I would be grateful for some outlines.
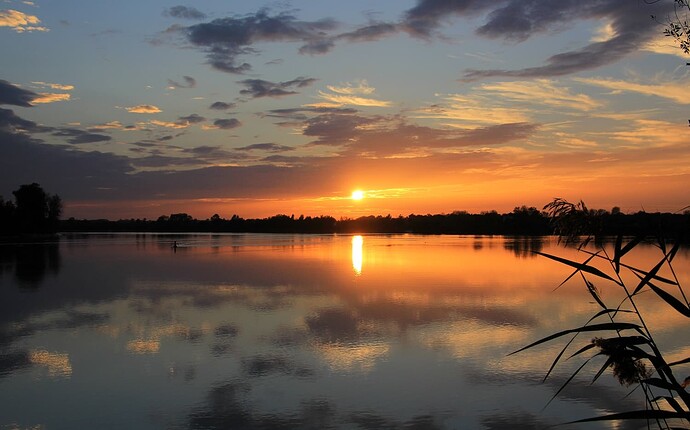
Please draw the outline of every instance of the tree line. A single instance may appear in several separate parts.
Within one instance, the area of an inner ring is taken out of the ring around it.
[[[466,211],[457,211],[447,214],[412,214],[405,216],[367,216],[337,219],[331,216],[299,216],[280,214],[265,218],[243,218],[236,214],[227,219],[215,214],[207,219],[198,220],[186,213],[163,215],[154,220],[144,219],[123,219],[115,221],[104,219],[91,220],[70,218],[66,220],[59,220],[63,210],[61,197],[45,192],[38,183],[21,185],[13,194],[15,201],[6,201],[0,196],[0,235],[42,234],[60,232],[195,232],[260,233],[308,233],[312,234],[397,233],[477,235],[510,235],[541,236],[558,234],[558,227],[547,210],[549,205],[540,210],[534,207],[520,206],[507,213],[488,211],[473,214]],[[587,213],[588,229],[597,231],[599,235],[644,235],[655,236],[662,232],[672,232],[679,240],[690,241],[690,210],[680,213],[650,213],[642,211],[624,215],[617,206],[609,211],[602,209],[589,209],[581,203],[583,209],[577,213]]]
[[[61,198],[57,195],[46,193],[38,183],[24,184],[12,192],[14,200],[6,200],[0,195],[0,234],[6,235],[29,234],[43,234],[56,232],[59,228],[59,219],[62,213],[63,205]]]
[[[140,219],[108,220],[79,220],[71,218],[60,223],[60,230],[67,232],[103,231],[116,232],[192,232],[247,233],[309,233],[314,234],[397,233],[478,235],[511,235],[542,236],[555,234],[555,226],[548,212],[533,207],[521,206],[508,213],[489,211],[474,214],[463,211],[457,211],[447,214],[436,214],[397,216],[367,216],[337,219],[331,216],[298,216],[281,214],[261,219],[246,219],[234,214],[227,219],[215,214],[207,219],[199,220],[185,213],[179,213],[161,216],[155,220]],[[637,235],[642,234],[654,236],[662,232],[673,232],[681,240],[690,240],[690,210],[683,213],[657,213],[639,212],[625,215],[617,207],[609,211],[601,209],[588,209],[593,225],[600,235]]]

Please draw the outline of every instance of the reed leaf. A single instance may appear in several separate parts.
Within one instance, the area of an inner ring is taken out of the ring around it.
[[[591,274],[601,278],[609,280],[619,285],[620,285],[620,282],[614,279],[600,270],[586,264],[580,263],[563,258],[548,254],[540,252],[536,252],[536,253],[545,257],[569,266],[573,267],[577,269]]]
[[[599,296],[598,292],[595,287],[593,283],[589,281],[582,275],[583,280],[585,283],[590,294],[594,299],[602,308],[603,309],[607,309],[606,305],[603,302]]]
[[[636,294],[646,285],[650,284],[651,279],[655,276],[662,266],[666,261],[665,256],[651,271],[645,274],[644,279],[637,273],[635,273],[641,280],[637,287],[633,290],[632,295]],[[675,285],[675,282],[672,283]]]
[[[665,301],[677,311],[686,317],[690,318],[690,308],[672,295],[664,290],[656,286],[650,282],[649,287],[661,298]]]
[[[577,369],[575,371],[561,386],[545,405],[544,409],[558,396],[575,377],[588,363],[590,359],[588,359]]]
[[[585,332],[608,331],[612,331],[629,330],[633,329],[639,331],[641,327],[639,325],[631,323],[624,323],[612,322],[610,323],[595,324],[590,326],[584,326],[572,329],[561,331],[536,341],[509,354],[509,356],[541,344],[568,334]]]
[[[670,396],[660,396],[653,399],[654,402],[657,403],[661,400],[666,400],[667,403],[676,411],[681,413],[686,412],[678,402],[676,399]]]
[[[605,362],[599,370],[595,375],[592,380],[592,384],[602,375],[607,368],[613,364],[614,360],[613,358],[609,356]]]
[[[641,382],[645,383],[648,385],[654,386],[660,388],[669,390],[674,391],[678,388],[669,382],[660,378],[648,378],[641,381]]]
[[[621,262],[620,266],[630,270],[634,273],[641,274],[646,276],[649,272],[643,270],[627,264]],[[652,278],[653,280],[657,281],[671,285],[678,285],[676,281],[655,274]],[[583,250],[579,252],[581,252],[598,257],[599,258],[608,261],[613,261],[606,257],[590,251]]]
[[[572,354],[569,358],[572,358],[585,352],[596,347],[597,346],[591,343],[584,346],[577,351]]]
[[[615,272],[618,273],[620,272],[620,258],[622,257],[621,250],[623,236],[619,234],[616,239],[614,250],[614,256],[613,260],[614,264]]]
[[[632,411],[612,414],[589,418],[569,422],[566,424],[571,424],[602,421],[625,420],[636,419],[653,420],[676,419],[686,419],[690,418],[690,413],[686,412],[681,412],[662,410],[640,410],[636,411]]]
[[[690,357],[687,358],[669,363],[668,362],[668,366],[673,366],[683,364],[690,363]]]

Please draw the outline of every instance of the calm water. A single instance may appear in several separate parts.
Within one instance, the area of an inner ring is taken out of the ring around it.
[[[506,354],[542,336],[584,323],[598,309],[577,280],[552,291],[571,271],[558,264],[530,253],[534,249],[585,260],[552,241],[440,236],[160,235],[68,235],[55,244],[16,247],[0,244],[0,429],[350,428],[355,429],[402,428],[457,429],[542,428],[565,421],[640,407],[639,391],[630,396],[607,374],[591,386],[588,379],[604,361],[600,361],[545,408],[547,402],[579,362],[565,362],[545,384],[540,379],[563,344],[559,342],[510,357]],[[672,357],[690,356],[688,323],[652,303],[647,309],[659,340]],[[631,262],[651,268],[657,261],[657,250],[649,246],[630,256]],[[690,257],[682,250],[675,265],[682,282],[690,286]],[[600,428],[636,428],[627,422]],[[617,292],[604,289],[605,298],[613,301]],[[169,246],[174,239],[181,245],[176,251]]]

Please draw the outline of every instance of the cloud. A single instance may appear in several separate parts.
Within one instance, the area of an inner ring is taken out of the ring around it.
[[[118,130],[123,129],[125,128],[123,124],[119,121],[112,121],[105,123],[92,126],[88,129],[91,131],[99,131],[111,129]]]
[[[215,128],[223,129],[227,130],[229,129],[233,129],[241,126],[242,124],[239,120],[234,118],[229,118],[231,119],[219,119],[215,120],[213,124],[214,124]]]
[[[51,134],[54,136],[61,137],[68,137],[67,142],[72,144],[76,144],[95,143],[108,141],[113,140],[111,136],[101,134],[93,133],[79,129],[73,128],[61,128]]]
[[[520,42],[540,33],[562,29],[566,23],[576,20],[606,20],[610,25],[603,35],[599,34],[587,45],[582,48],[553,55],[547,59],[544,65],[514,70],[466,70],[463,76],[463,81],[470,81],[492,77],[549,77],[567,75],[613,63],[641,48],[658,29],[649,18],[650,14],[664,15],[672,10],[672,4],[640,4],[636,2],[621,3],[615,0],[586,0],[575,2],[526,2],[519,0],[509,0],[497,3],[501,5],[489,12],[487,22],[476,30],[477,34],[491,38],[501,38],[509,41]],[[477,12],[481,7],[480,2],[466,1],[457,4],[473,4],[472,12]],[[423,0],[422,4],[434,4],[434,0]],[[452,8],[454,13],[464,14],[467,12]],[[497,4],[484,2],[485,6]]]
[[[6,10],[0,10],[0,27],[8,27],[19,33],[26,32],[38,31],[45,32],[50,30],[45,27],[36,25],[41,23],[39,18],[35,16],[26,14],[16,10],[8,9]]]
[[[332,107],[336,107],[348,105],[367,107],[387,107],[392,105],[391,101],[380,100],[364,97],[351,95],[337,94],[331,94],[323,91],[319,91],[319,98],[327,101],[327,106]]]
[[[387,107],[392,104],[390,101],[380,100],[368,97],[375,93],[375,88],[370,86],[365,79],[357,82],[341,84],[340,86],[327,85],[327,89],[332,92],[319,91],[318,97],[326,101],[309,105],[317,107],[341,107],[347,105],[369,107]]]
[[[537,79],[532,81],[497,82],[490,84],[483,84],[478,88],[484,92],[490,92],[504,100],[512,100],[518,102],[540,104],[555,107],[562,107],[575,110],[588,111],[596,108],[601,107],[601,103],[597,102],[589,96],[583,93],[573,94],[569,88],[565,87],[558,87],[554,81],[546,79]]]
[[[70,91],[74,89],[74,86],[72,85],[59,84],[55,83],[50,83],[38,81],[33,81],[32,84],[57,90]]]
[[[251,68],[251,64],[238,62],[238,57],[256,52],[252,46],[259,42],[300,42],[311,48],[304,48],[305,52],[314,51],[319,41],[323,39],[323,32],[332,30],[337,26],[336,22],[330,19],[326,19],[314,21],[301,21],[292,15],[285,13],[271,15],[264,9],[252,14],[241,17],[226,17],[180,29],[191,44],[205,51],[210,65],[215,69],[226,72],[240,74],[248,72]]]
[[[218,102],[215,102],[209,106],[209,109],[220,110],[227,110],[232,109],[236,107],[236,103],[229,103],[220,101],[216,101]]]
[[[354,83],[349,82],[338,86],[327,85],[327,88],[331,91],[338,94],[351,95],[359,95],[363,94],[366,95],[375,93],[375,88],[370,86],[366,80],[361,80]]]
[[[129,107],[125,107],[126,110],[131,113],[136,113],[147,114],[158,113],[162,112],[162,110],[154,105],[150,105],[144,104],[145,105],[140,105]]]
[[[576,81],[595,86],[606,88],[615,91],[636,93],[651,96],[655,96],[667,99],[682,104],[690,104],[689,100],[686,93],[689,83],[688,79],[679,80],[677,79],[668,81],[661,84],[647,83],[640,83],[620,80],[601,78],[575,78]]]
[[[289,146],[284,145],[280,145],[273,143],[257,143],[259,144],[254,144],[238,148],[236,150],[243,151],[259,151],[274,152],[272,153],[278,152],[282,152],[294,150],[294,148]]]
[[[206,118],[203,117],[197,114],[191,114],[191,115],[179,117],[178,121],[185,121],[191,124],[195,124],[200,123],[206,121]]]
[[[299,93],[289,88],[301,88],[306,87],[314,83],[317,80],[313,78],[298,77],[289,81],[276,83],[259,79],[248,79],[237,82],[247,87],[245,89],[241,90],[239,94],[251,96],[251,98],[271,97],[276,98]]]
[[[41,104],[45,104],[57,102],[62,101],[66,101],[70,100],[71,96],[69,93],[39,93],[37,97],[32,100],[32,105]]]
[[[31,91],[23,89],[5,80],[0,80],[0,105],[12,105],[24,107],[32,107],[31,103],[35,98],[39,97],[39,95]]]
[[[400,24],[377,22],[359,28],[351,32],[343,33],[337,36],[338,39],[344,39],[351,42],[367,42],[376,41],[395,34],[401,30]]]
[[[454,126],[469,128],[477,127],[478,125],[512,123],[529,121],[530,117],[525,109],[518,107],[502,106],[496,103],[495,98],[479,95],[468,95],[455,94],[446,96],[443,103],[434,104],[419,110],[417,117],[424,119],[441,119],[451,121]]]
[[[165,10],[163,13],[164,16],[168,16],[176,18],[195,20],[200,20],[206,18],[206,14],[203,13],[193,7],[178,5]]]
[[[183,76],[184,82],[185,83],[180,83],[170,79],[167,80],[169,89],[186,88],[192,88],[196,87],[196,81],[193,77],[189,76]]]
[[[191,114],[191,115],[180,117],[175,121],[171,122],[166,121],[154,120],[148,121],[152,124],[157,126],[175,129],[184,129],[196,124],[206,121],[207,119],[197,114]]]
[[[37,125],[35,122],[21,118],[15,114],[12,110],[0,108],[0,131],[12,134],[30,132],[46,132],[51,130],[50,128]]]

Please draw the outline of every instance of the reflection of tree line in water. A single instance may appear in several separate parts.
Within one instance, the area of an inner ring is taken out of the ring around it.
[[[59,243],[51,242],[53,243],[9,245],[0,245],[0,277],[7,273],[14,273],[19,285],[23,287],[34,288],[39,286],[48,273],[56,274],[60,271],[61,261],[59,247]]]

